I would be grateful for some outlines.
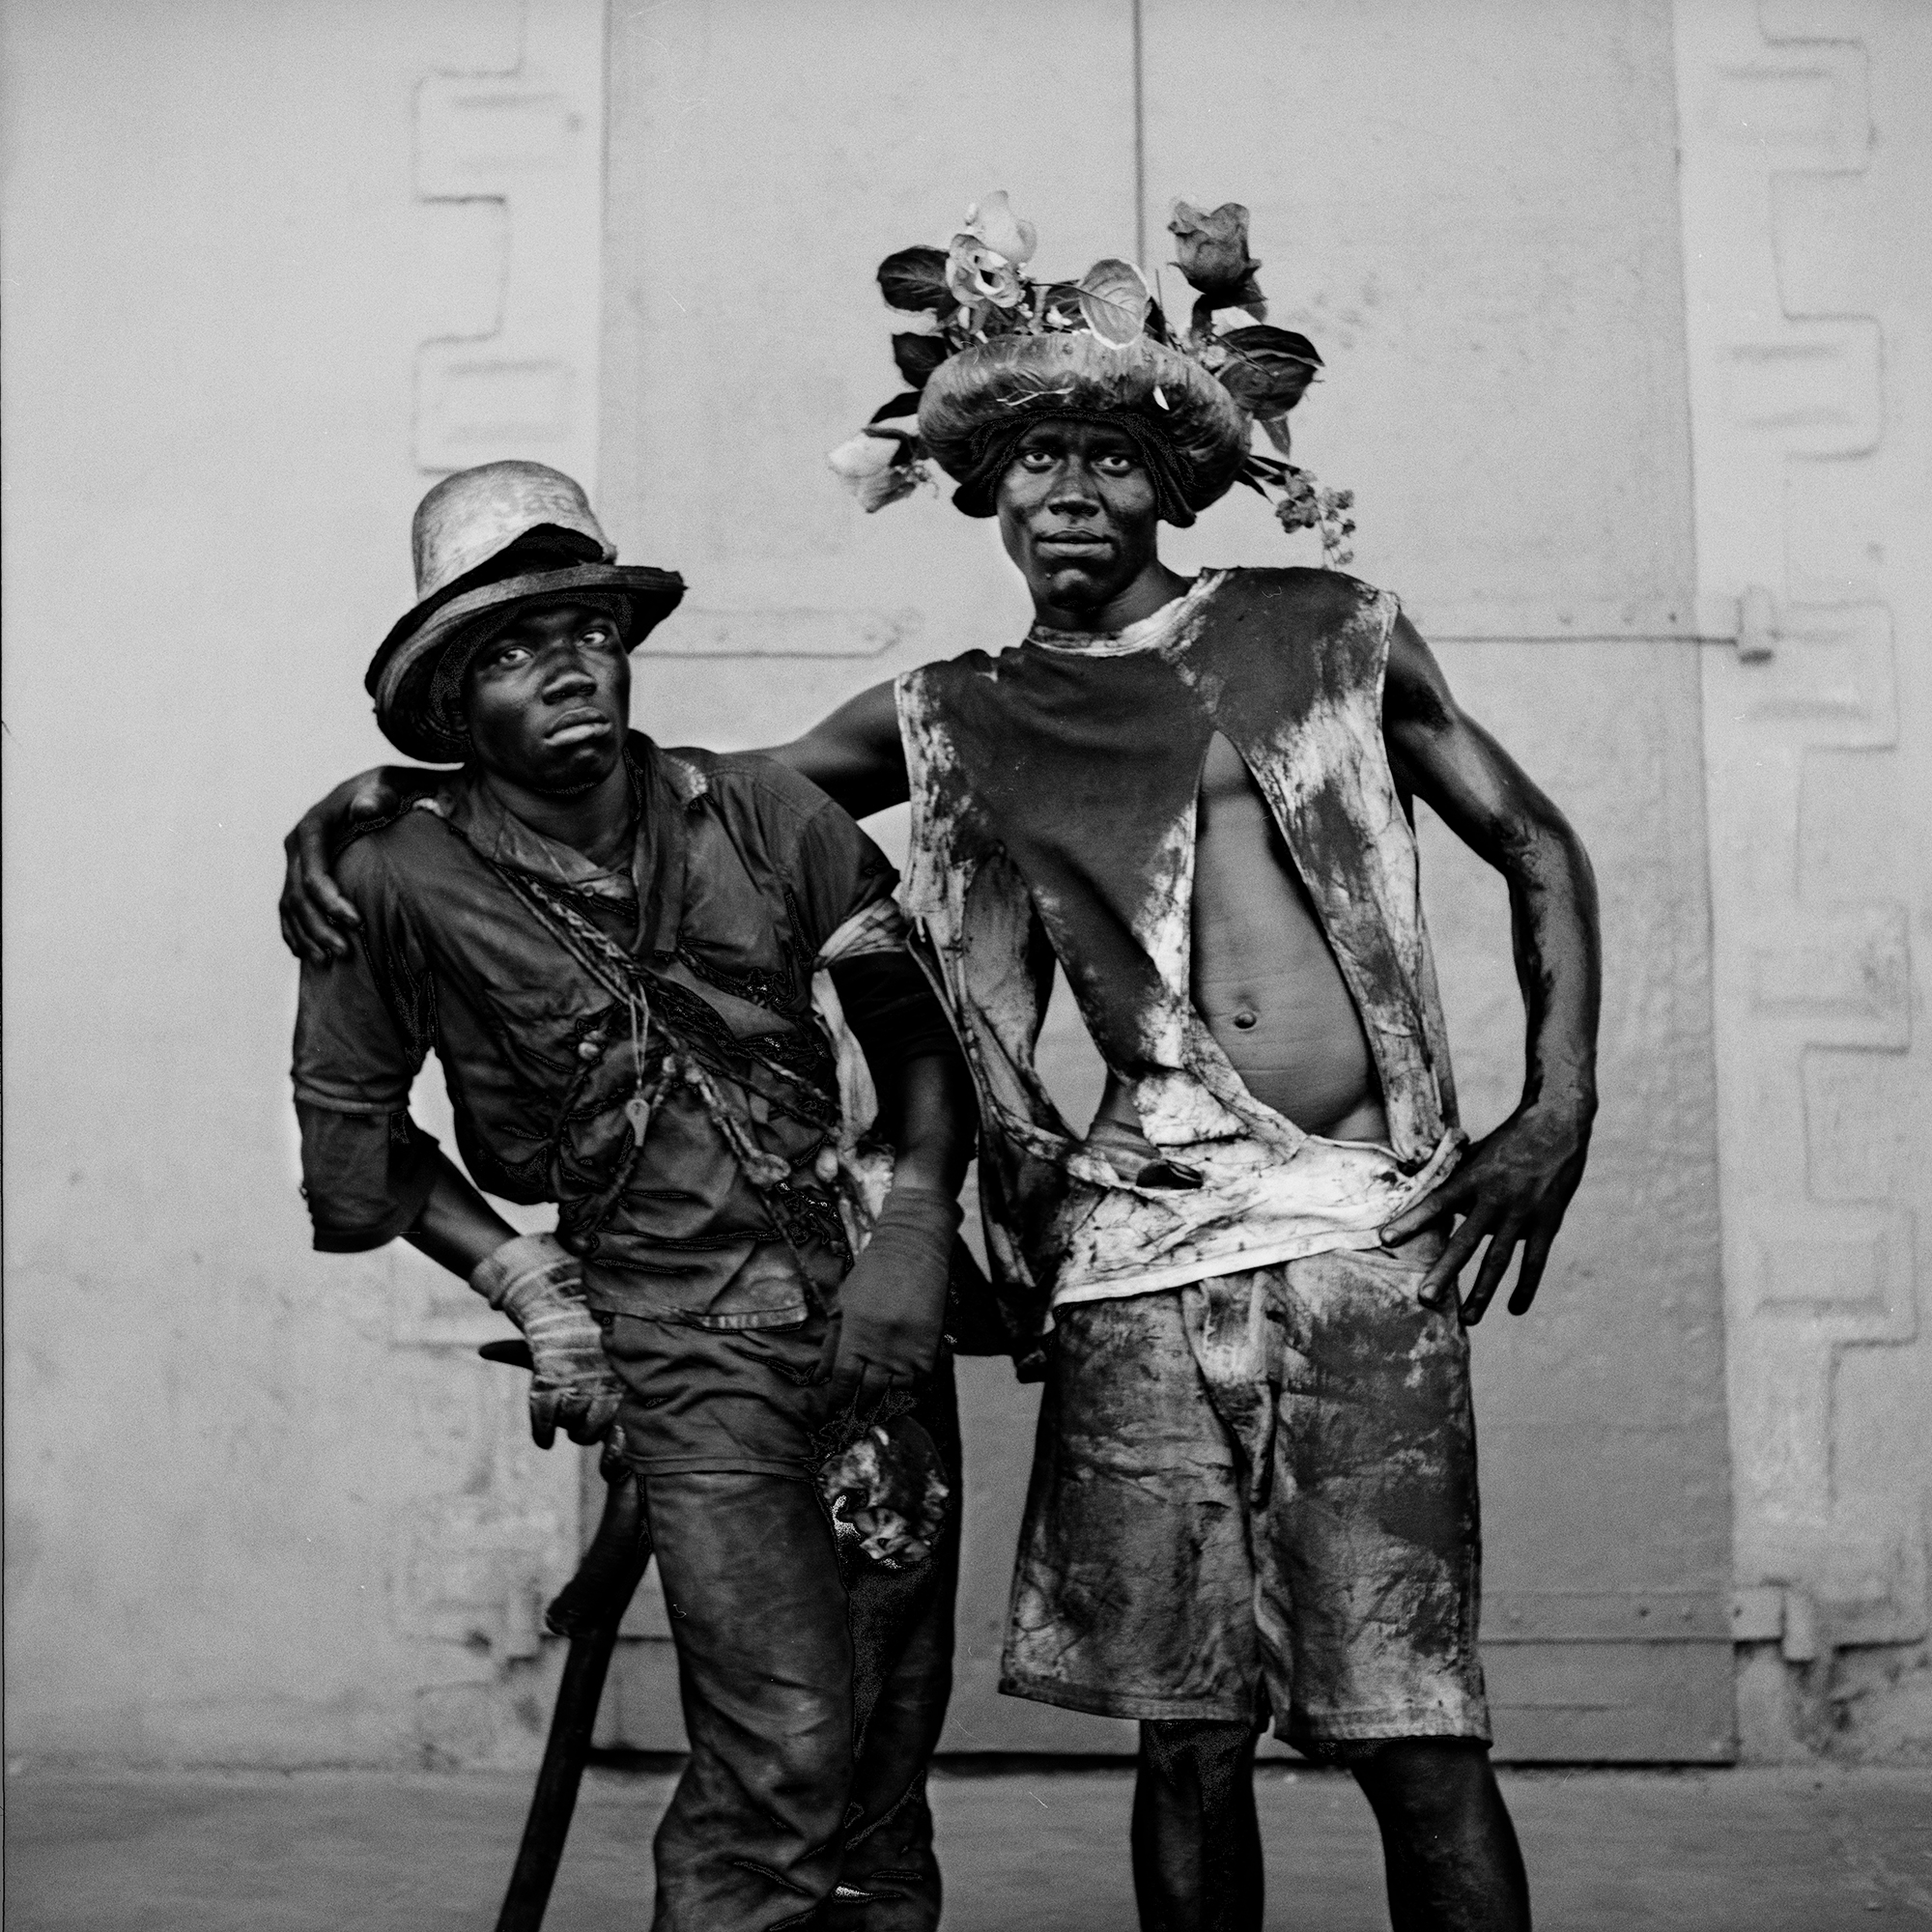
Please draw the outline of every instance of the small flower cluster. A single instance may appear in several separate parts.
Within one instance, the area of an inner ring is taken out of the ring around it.
[[[1288,416],[1319,374],[1321,358],[1305,336],[1265,324],[1266,304],[1255,276],[1262,264],[1248,254],[1248,209],[1231,202],[1206,213],[1179,201],[1168,227],[1176,239],[1177,268],[1197,294],[1187,328],[1174,331],[1140,269],[1114,257],[1094,263],[1077,283],[1036,280],[1027,270],[1037,248],[1037,231],[1011,210],[1005,190],[971,206],[947,250],[922,244],[895,252],[876,272],[885,302],[908,325],[891,337],[895,362],[907,388],[879,409],[864,431],[831,453],[829,463],[869,514],[933,481],[926,452],[916,432],[894,425],[916,414],[926,381],[952,355],[1001,336],[1084,329],[1118,349],[1150,337],[1208,370],[1263,429],[1281,459],[1250,455],[1237,480],[1269,497],[1285,530],[1315,527],[1321,535],[1324,566],[1350,562],[1352,493],[1323,491],[1309,473],[1291,465]],[[1214,320],[1222,310],[1246,310],[1252,324],[1222,332]]]
[[[1279,469],[1278,487],[1284,492],[1274,506],[1274,514],[1286,532],[1310,527],[1320,532],[1325,568],[1342,568],[1353,560],[1353,551],[1349,541],[1356,530],[1355,523],[1348,514],[1355,501],[1352,490],[1331,490],[1321,486],[1311,472],[1287,464],[1268,467]]]

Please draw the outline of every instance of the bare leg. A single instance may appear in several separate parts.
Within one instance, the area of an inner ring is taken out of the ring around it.
[[[1526,1877],[1515,1832],[1492,1771],[1486,1747],[1463,1740],[1412,1739],[1396,1741],[1351,1768],[1374,1810],[1382,1834],[1391,1921],[1395,1932],[1529,1932],[1531,1920]]]
[[[1263,1904],[1263,1864],[1253,1788],[1256,1734],[1246,1723],[1204,1720],[1142,1722],[1131,1832],[1132,1866],[1142,1932],[1261,1932]]]

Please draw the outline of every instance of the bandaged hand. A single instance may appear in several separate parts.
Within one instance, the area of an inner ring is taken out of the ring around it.
[[[830,1379],[836,1406],[873,1407],[888,1392],[930,1372],[937,1357],[944,1323],[952,1239],[962,1219],[956,1199],[936,1189],[900,1185],[891,1192],[870,1238],[842,1284],[821,1360],[819,1376]]]
[[[551,1448],[558,1426],[580,1445],[597,1441],[616,1416],[624,1387],[611,1368],[604,1350],[602,1332],[583,1296],[582,1264],[548,1233],[518,1237],[503,1244],[478,1264],[469,1277],[470,1286],[509,1317],[528,1341],[533,1366],[529,1404],[532,1436],[540,1448]]]

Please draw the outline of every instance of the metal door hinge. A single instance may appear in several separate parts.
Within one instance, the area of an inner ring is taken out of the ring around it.
[[[1763,663],[1773,660],[1780,631],[1777,608],[1772,593],[1762,585],[1751,585],[1739,600],[1739,616],[1735,646],[1739,662]]]

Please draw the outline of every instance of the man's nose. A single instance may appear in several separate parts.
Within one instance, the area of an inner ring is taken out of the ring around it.
[[[544,683],[544,696],[553,700],[596,690],[597,681],[591,667],[572,643],[557,647],[553,655]]]
[[[1049,508],[1062,513],[1092,513],[1099,509],[1099,497],[1094,473],[1084,461],[1073,459],[1063,464],[1055,477],[1047,501]]]

